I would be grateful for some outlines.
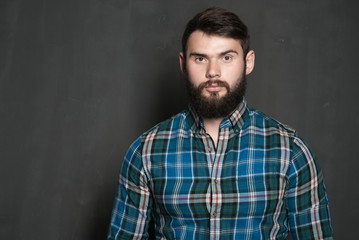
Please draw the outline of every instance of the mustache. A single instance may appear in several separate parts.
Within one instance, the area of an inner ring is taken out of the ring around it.
[[[221,87],[225,87],[227,90],[228,92],[230,88],[228,83],[224,81],[217,79],[212,79],[207,81],[203,83],[202,83],[197,87],[202,90],[203,89],[210,86],[215,84],[216,85]]]

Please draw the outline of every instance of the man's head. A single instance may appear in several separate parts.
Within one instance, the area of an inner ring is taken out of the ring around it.
[[[182,72],[186,75],[187,81],[187,86],[191,104],[199,115],[205,118],[220,118],[228,116],[238,105],[242,100],[245,93],[246,85],[246,80],[245,76],[251,72],[254,66],[254,52],[249,50],[249,36],[247,28],[239,18],[233,13],[221,8],[210,8],[196,15],[187,25],[183,35],[182,42],[183,52],[180,53],[180,63]]]
[[[240,40],[245,57],[249,50],[250,41],[249,40],[250,38],[247,27],[236,14],[225,9],[217,7],[211,7],[202,12],[195,15],[187,24],[184,32],[182,38],[182,50],[184,54],[187,50],[188,40],[191,34],[195,31],[200,31],[205,33],[209,35],[216,35],[224,37]]]

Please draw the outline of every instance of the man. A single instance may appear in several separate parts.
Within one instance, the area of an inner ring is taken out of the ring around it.
[[[182,41],[183,50],[179,57],[181,70],[186,76],[190,102],[189,108],[175,116],[159,124],[139,137],[131,146],[124,160],[115,201],[108,239],[147,239],[150,219],[154,222],[156,239],[285,239],[290,231],[294,239],[332,239],[332,229],[327,197],[322,174],[317,161],[307,146],[294,130],[247,106],[244,96],[246,85],[246,75],[250,74],[254,67],[255,54],[249,47],[249,37],[247,28],[235,14],[220,8],[210,8],[198,14],[187,24]]]

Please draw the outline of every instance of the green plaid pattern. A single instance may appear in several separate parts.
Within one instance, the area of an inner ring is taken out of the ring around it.
[[[295,131],[270,118],[258,111],[248,108],[245,99],[230,117],[223,120],[220,126],[218,145],[215,146],[210,136],[205,132],[203,122],[191,108],[159,124],[139,137],[129,148],[123,163],[113,210],[108,239],[147,239],[149,222],[151,217],[155,224],[156,239],[277,239],[285,239],[290,230],[294,239],[332,239],[332,229],[327,196],[321,171],[317,161],[308,147]]]

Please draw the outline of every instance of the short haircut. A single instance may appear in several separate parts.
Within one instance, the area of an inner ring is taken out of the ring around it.
[[[195,15],[187,24],[184,32],[182,38],[182,50],[185,57],[186,57],[187,46],[189,37],[194,31],[198,30],[203,32],[209,35],[216,35],[220,36],[227,37],[239,40],[241,44],[245,58],[249,50],[249,38],[250,38],[247,27],[241,20],[237,15],[230,11],[219,7],[211,7],[202,12]]]

